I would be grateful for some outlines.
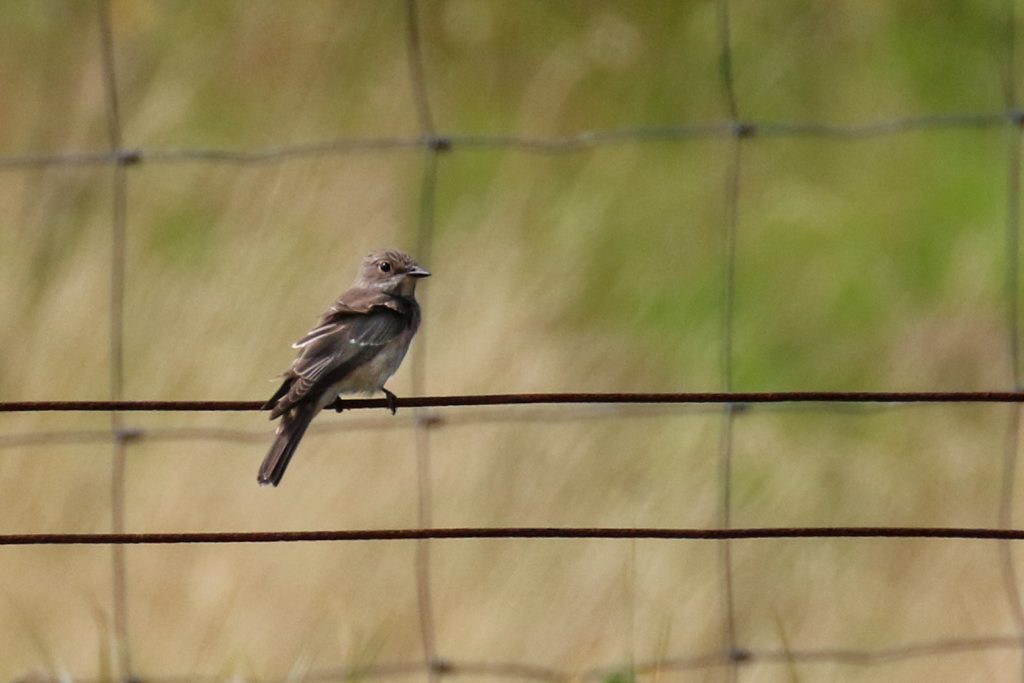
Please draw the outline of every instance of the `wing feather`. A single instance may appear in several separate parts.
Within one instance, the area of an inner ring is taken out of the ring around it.
[[[290,380],[284,394],[274,406],[274,413],[283,414],[307,397],[323,390],[356,367],[376,355],[379,349],[410,329],[416,322],[415,314],[404,301],[382,292],[369,290],[349,290],[323,315],[315,327],[292,345],[301,351],[287,374]]]
[[[353,289],[346,292],[331,306],[314,327],[301,338],[292,344],[293,348],[303,349],[320,340],[346,331],[354,319],[371,320],[372,322],[357,325],[358,331],[349,338],[350,343],[365,346],[382,345],[401,332],[408,323],[406,319],[409,313],[405,309],[407,305],[396,297],[374,290]]]

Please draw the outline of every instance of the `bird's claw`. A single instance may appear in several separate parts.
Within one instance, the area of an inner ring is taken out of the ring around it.
[[[382,390],[386,397],[387,402],[387,406],[393,416],[397,411],[397,403],[398,397],[392,392],[382,387]]]
[[[338,396],[326,407],[333,408],[337,413],[341,413],[345,409],[344,404],[340,396]]]

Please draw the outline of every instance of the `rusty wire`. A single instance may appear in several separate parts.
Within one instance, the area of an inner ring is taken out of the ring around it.
[[[603,527],[479,527],[384,529],[247,532],[152,532],[128,533],[50,533],[0,534],[0,546],[39,545],[156,545],[174,544],[277,543],[348,541],[388,541],[462,539],[633,539],[656,540],[734,540],[828,538],[1007,540],[1024,540],[1024,529],[1007,529],[983,527],[917,527],[843,526],[839,527],[741,527],[719,528]]]
[[[478,394],[399,397],[395,405],[400,408],[583,404],[678,404],[724,404],[736,406],[766,404],[809,403],[833,404],[838,403],[901,404],[924,403],[1024,403],[1024,391],[911,391],[903,392],[881,391],[793,391],[789,392],[727,392],[541,393]],[[265,401],[259,400],[223,401],[170,401],[154,400],[132,401],[6,401],[0,402],[0,412],[102,412],[114,410],[124,412],[169,412],[258,411]],[[388,408],[386,399],[345,398],[343,402],[346,409]]]

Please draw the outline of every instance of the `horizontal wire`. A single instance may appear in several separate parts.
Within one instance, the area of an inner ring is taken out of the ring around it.
[[[1011,636],[986,637],[937,640],[876,649],[832,648],[797,650],[753,650],[730,654],[723,653],[663,658],[614,666],[595,667],[579,673],[549,667],[506,661],[467,661],[440,659],[431,661],[382,663],[323,669],[306,672],[302,677],[302,681],[325,683],[337,681],[419,675],[430,672],[455,676],[462,675],[511,678],[557,683],[576,681],[607,681],[619,674],[645,675],[658,673],[692,671],[723,666],[737,660],[744,665],[781,663],[828,664],[869,667],[918,658],[1015,649],[1019,646],[1017,639]],[[145,675],[136,677],[149,683],[204,683],[224,680],[222,676],[189,674],[185,675]],[[35,677],[21,680],[28,683],[100,683],[99,679]],[[251,683],[287,683],[290,679],[271,679],[245,678]]]
[[[456,148],[505,149],[544,154],[555,154],[585,150],[607,145],[695,139],[714,139],[741,136],[832,138],[839,140],[856,140],[916,131],[990,128],[1024,124],[1024,111],[1012,109],[1005,111],[978,113],[927,114],[851,124],[838,124],[819,122],[742,122],[722,121],[584,132],[563,136],[540,136],[497,134],[439,135],[420,135],[378,138],[345,138],[243,150],[199,148],[91,150],[0,156],[0,170],[43,168],[51,166],[133,165],[141,163],[223,163],[240,165],[272,163],[337,154],[413,150],[424,148],[439,151],[449,151]]]
[[[998,391],[921,391],[917,392],[825,391],[794,391],[790,392],[695,392],[673,393],[544,393],[448,395],[398,398],[395,406],[407,408],[544,404],[707,404],[841,403],[1024,403],[1024,392]],[[73,411],[90,412],[114,410],[127,412],[210,411],[255,411],[261,408],[263,401],[14,401],[0,402],[0,412],[64,412]],[[343,399],[345,409],[385,408],[390,406],[386,399]]]
[[[1024,540],[1024,530],[980,527],[875,527],[845,526],[841,527],[791,527],[697,528],[539,527],[477,527],[241,532],[155,532],[133,533],[46,533],[0,534],[0,546],[33,545],[138,545],[326,542],[357,541],[394,541],[436,539],[624,539],[659,540],[735,540],[833,538],[955,539],[968,540]]]
[[[756,661],[777,662],[795,661],[805,663],[834,663],[858,666],[880,665],[914,658],[956,654],[986,650],[1015,650],[1020,648],[1019,639],[1013,635],[987,638],[947,639],[872,650],[861,650],[850,648],[824,648],[816,650],[803,650],[751,653],[751,657]]]
[[[458,427],[515,423],[546,424],[618,419],[663,419],[667,417],[694,417],[720,414],[720,408],[712,404],[578,404],[561,408],[544,407],[511,411],[482,409],[464,413],[441,414],[437,412],[418,417],[407,412],[395,416],[387,415],[360,418],[348,416],[341,420],[316,422],[306,433],[311,438],[358,432],[392,430],[398,427],[414,426],[419,418],[431,426]],[[0,434],[0,450],[6,449],[55,445],[84,445],[122,440],[159,443],[188,442],[265,443],[271,433],[265,428],[246,429],[219,427],[153,427],[125,424],[119,430],[99,429],[35,430]],[[828,414],[862,416],[900,409],[911,409],[931,405],[926,403],[848,404],[824,403],[761,404],[764,410],[793,411],[827,410]]]
[[[349,416],[337,421],[321,421],[313,424],[306,435],[313,438],[345,433],[392,430],[398,427],[415,426],[417,419],[423,419],[431,426],[459,427],[505,423],[558,424],[591,420],[630,419],[663,419],[667,417],[694,417],[720,414],[720,408],[713,404],[563,404],[564,407],[525,408],[513,411],[481,409],[463,413],[441,414],[437,412],[418,417],[408,413],[357,418]],[[269,436],[266,428],[243,429],[211,426],[205,427],[153,427],[125,424],[116,432],[106,429],[35,430],[0,434],[0,450],[15,448],[55,445],[82,445],[123,440],[169,443],[174,442],[264,443]],[[825,411],[834,416],[867,416],[900,409],[904,410],[926,407],[933,404],[923,403],[808,403],[762,403],[759,408],[774,412]]]
[[[0,449],[48,445],[74,445],[94,443],[107,443],[120,439],[156,442],[212,441],[216,442],[261,443],[266,441],[270,432],[265,427],[249,429],[210,426],[152,427],[125,424],[116,432],[106,429],[58,429],[0,433]],[[498,409],[448,415],[432,414],[424,418],[432,426],[442,423],[453,427],[473,425],[528,422],[533,423],[562,423],[572,421],[643,418],[657,418],[718,413],[720,409],[710,405],[645,405],[583,404],[559,410],[543,408],[508,411]],[[325,436],[342,433],[391,430],[397,426],[414,426],[418,418],[407,411],[394,416],[383,415],[358,418],[347,416],[342,420],[314,423],[306,433],[307,437]]]

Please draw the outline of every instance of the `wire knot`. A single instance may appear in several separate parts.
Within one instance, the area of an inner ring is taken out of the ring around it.
[[[733,134],[739,138],[746,138],[754,136],[757,132],[757,126],[754,124],[746,122],[735,122],[733,125]]]
[[[453,145],[452,139],[450,137],[442,136],[430,136],[427,140],[427,148],[436,152],[446,152],[451,150]]]
[[[454,670],[454,666],[450,660],[438,657],[434,657],[427,662],[431,673],[442,675],[452,673]]]
[[[416,425],[428,429],[441,425],[443,422],[443,418],[438,414],[434,412],[424,412],[416,416]]]
[[[753,654],[750,650],[738,647],[732,647],[727,652],[727,656],[730,662],[737,664],[743,664],[749,662],[753,659]]]
[[[140,428],[121,428],[114,430],[114,437],[117,442],[123,444],[139,440],[143,437],[144,431]]]
[[[117,151],[116,156],[117,164],[121,166],[129,166],[141,163],[143,157],[142,155],[142,151],[137,149],[122,149]]]
[[[728,403],[726,406],[726,410],[733,415],[740,415],[749,412],[752,407],[750,403]]]

